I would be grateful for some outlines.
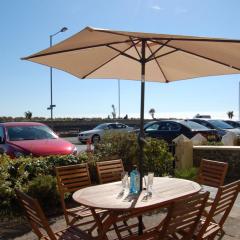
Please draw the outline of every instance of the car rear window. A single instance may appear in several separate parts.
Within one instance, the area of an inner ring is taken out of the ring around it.
[[[51,131],[51,129],[46,126],[10,126],[12,127],[7,127],[8,139],[11,141],[33,140],[48,139],[54,139],[58,138],[56,134],[55,133]]]
[[[208,130],[210,129],[198,123],[192,121],[186,120],[183,121],[180,121],[180,123],[189,128],[193,130]]]

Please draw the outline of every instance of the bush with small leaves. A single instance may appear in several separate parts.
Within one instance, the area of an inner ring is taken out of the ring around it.
[[[56,178],[50,175],[43,175],[35,178],[29,182],[27,188],[26,192],[32,197],[38,199],[39,202],[43,209],[47,212],[52,214],[57,209],[59,209],[60,205],[60,199],[58,191],[56,185]]]

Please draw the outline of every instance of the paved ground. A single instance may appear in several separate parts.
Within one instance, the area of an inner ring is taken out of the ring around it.
[[[0,239],[3,240],[36,240],[38,239],[35,234],[32,233],[27,223],[24,223],[20,224],[12,224],[12,226],[7,225],[3,228],[5,229],[0,229]],[[240,238],[240,209],[236,207],[234,207],[232,211],[225,224],[224,228],[226,232],[226,235],[221,239],[224,240],[239,240]],[[63,216],[62,216],[55,218],[51,219],[51,227],[55,230],[57,231],[66,226],[65,223]],[[158,222],[163,216],[163,214],[156,214],[152,216],[145,216],[144,218],[144,222],[146,226],[150,226]]]
[[[0,240],[37,240],[37,237],[32,233],[28,223],[26,222],[21,222],[15,220],[11,222],[0,222]],[[222,239],[223,240],[240,240],[240,194],[239,196],[226,222],[225,221],[224,229],[226,233]],[[164,215],[163,213],[159,213],[149,216],[144,216],[143,220],[146,226],[150,226],[154,225],[162,219]],[[65,221],[63,215],[55,218],[50,219],[51,227],[56,231],[61,229],[65,227]]]

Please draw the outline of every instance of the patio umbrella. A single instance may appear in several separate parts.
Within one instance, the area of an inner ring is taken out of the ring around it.
[[[141,80],[141,97],[140,120],[140,132],[139,136],[140,152],[139,166],[140,176],[142,177],[143,152],[144,136],[144,103],[145,81],[160,82],[166,83],[174,81],[214,75],[235,74],[240,73],[240,40],[233,40],[187,36],[158,34],[135,32],[115,31],[86,27],[86,28],[69,38],[53,46],[23,59],[27,60],[65,71],[81,79],[90,78],[137,80]],[[140,187],[142,190],[142,180]]]

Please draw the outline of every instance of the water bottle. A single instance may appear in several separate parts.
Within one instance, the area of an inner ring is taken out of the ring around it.
[[[138,194],[140,190],[140,175],[137,169],[137,166],[135,165],[134,164],[133,169],[130,174],[130,193],[133,194]]]

